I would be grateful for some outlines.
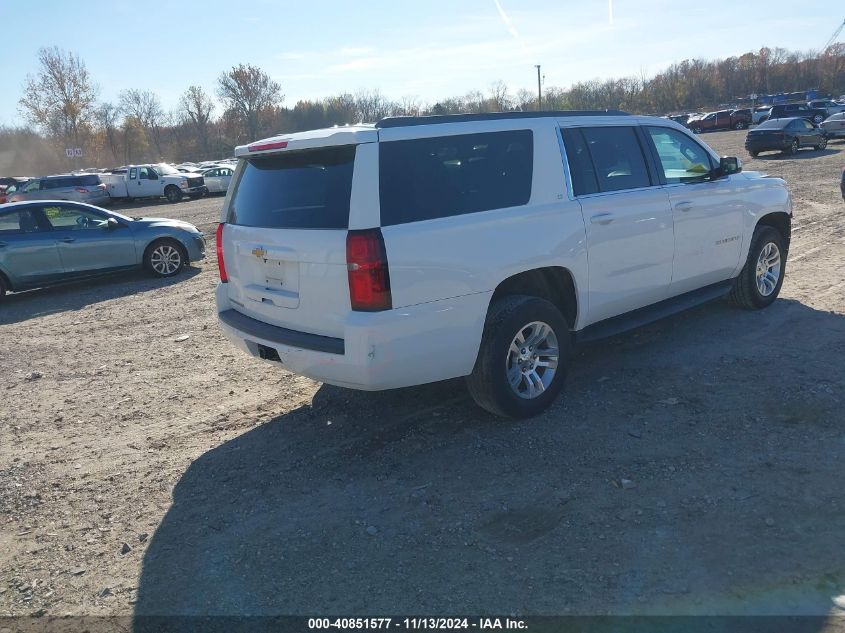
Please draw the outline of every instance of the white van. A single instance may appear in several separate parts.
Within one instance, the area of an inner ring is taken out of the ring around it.
[[[387,118],[373,125],[343,127],[279,136],[236,149],[239,163],[225,202],[216,240],[221,280],[215,295],[223,332],[242,350],[299,374],[353,389],[382,390],[465,376],[471,393],[480,405],[498,415],[527,418],[550,405],[561,389],[576,340],[606,336],[726,294],[744,308],[763,308],[774,301],[782,285],[790,236],[792,203],[783,180],[742,171],[737,158],[721,158],[683,127],[666,119],[611,112],[524,113]]]

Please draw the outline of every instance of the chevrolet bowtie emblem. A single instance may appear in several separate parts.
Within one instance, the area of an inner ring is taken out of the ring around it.
[[[262,247],[257,247],[252,250],[252,255],[256,256],[255,257],[260,259],[264,259],[267,253],[267,251]]]

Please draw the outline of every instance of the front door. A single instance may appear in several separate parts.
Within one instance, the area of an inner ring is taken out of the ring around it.
[[[671,278],[673,254],[673,236],[672,213],[666,193],[648,170],[640,139],[633,126],[592,128],[570,128],[562,131],[575,195],[580,203],[587,234],[589,306],[585,325],[597,322],[666,299]]]
[[[156,171],[150,167],[138,167],[138,176],[136,188],[137,192],[134,196],[141,197],[158,197],[162,195],[162,189],[160,179]]]
[[[742,245],[744,205],[739,175],[717,178],[714,174],[715,164],[709,153],[695,140],[683,132],[669,127],[652,126],[647,128],[647,136],[653,144],[665,177],[664,187],[672,206],[675,244],[670,295],[674,296],[730,278],[739,263]]]
[[[38,207],[30,207],[25,209],[5,212],[0,211],[0,268],[11,280],[15,287],[33,286],[60,278],[63,271],[54,237],[48,227],[39,221]]]
[[[115,227],[110,227],[107,221],[108,216],[82,206],[62,205],[44,205],[44,212],[53,229],[53,238],[57,244],[65,275],[73,275],[130,266],[137,264],[134,240],[129,227],[121,223]]]

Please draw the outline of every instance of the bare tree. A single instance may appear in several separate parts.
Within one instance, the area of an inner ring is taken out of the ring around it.
[[[158,153],[158,159],[162,156],[161,137],[161,128],[164,122],[165,113],[156,94],[150,91],[142,91],[135,89],[129,89],[120,92],[120,106],[123,112],[128,116],[134,117],[141,126],[147,135],[151,137]]]
[[[117,160],[118,155],[117,142],[117,133],[119,125],[120,112],[118,107],[111,103],[105,101],[96,111],[96,120],[103,132],[109,145],[113,160]]]
[[[98,88],[92,81],[85,65],[78,55],[64,51],[56,47],[40,49],[38,55],[40,68],[35,75],[29,75],[24,86],[24,94],[19,101],[20,111],[30,123],[41,128],[46,134],[68,141],[73,141],[74,146],[79,145],[81,136],[85,128],[90,125],[94,117],[95,104]]]
[[[211,98],[201,87],[192,85],[183,94],[180,99],[180,110],[186,114],[195,130],[198,139],[203,152],[208,153],[208,144],[209,128],[211,117],[215,107]]]
[[[263,113],[281,104],[284,97],[281,91],[281,86],[260,69],[251,65],[241,64],[222,74],[218,79],[218,95],[224,102],[228,110],[237,115],[248,132],[250,140],[258,137]]]

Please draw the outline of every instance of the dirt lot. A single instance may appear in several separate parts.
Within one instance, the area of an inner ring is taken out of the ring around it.
[[[845,613],[845,505],[841,471],[845,458],[845,206],[837,189],[845,143],[787,158],[769,154],[752,161],[742,149],[743,132],[705,134],[704,139],[722,154],[742,156],[747,168],[787,178],[795,200],[794,238],[782,298],[767,311],[747,314],[720,302],[580,350],[563,400],[537,420],[503,423],[475,408],[458,381],[376,394],[345,391],[291,375],[236,352],[218,332],[212,296],[217,274],[214,255],[175,281],[154,281],[140,274],[10,296],[0,314],[0,614],[235,614],[524,613]],[[164,215],[192,221],[212,236],[221,198],[133,208],[132,215]]]

